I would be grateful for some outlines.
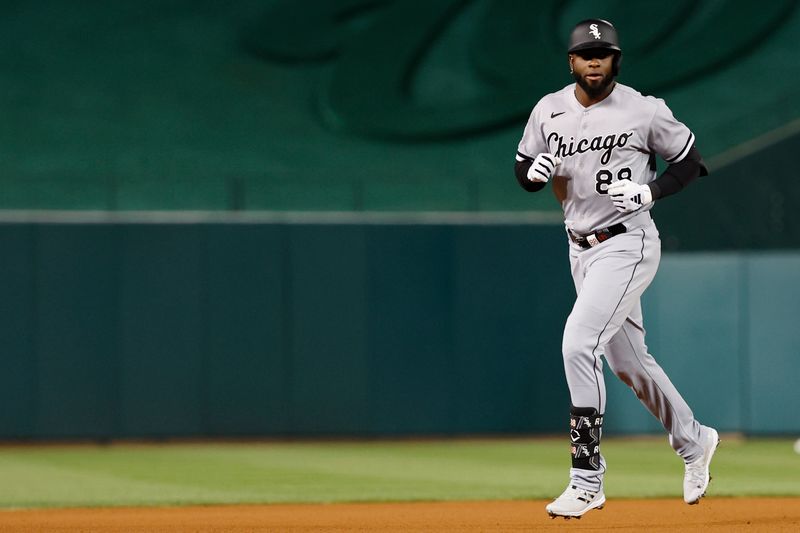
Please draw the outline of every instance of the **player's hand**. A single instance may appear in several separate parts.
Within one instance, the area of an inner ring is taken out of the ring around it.
[[[551,178],[556,167],[561,164],[561,159],[548,153],[541,153],[537,155],[527,173],[528,179],[534,182],[539,182],[546,183]]]
[[[639,184],[627,179],[623,179],[615,182],[608,186],[608,193],[616,209],[623,213],[633,212],[653,202],[652,193],[648,185],[644,184]]]

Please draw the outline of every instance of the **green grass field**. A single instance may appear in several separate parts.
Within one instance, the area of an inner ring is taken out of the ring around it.
[[[0,508],[93,506],[372,501],[522,499],[548,498],[560,493],[566,481],[569,460],[564,441],[550,439],[509,439],[501,440],[456,440],[302,443],[208,443],[11,446],[0,447]],[[800,456],[794,453],[790,439],[724,440],[712,465],[713,482],[708,496],[800,496]],[[664,439],[606,439],[603,446],[609,466],[606,482],[606,495],[618,498],[681,497],[683,465]]]

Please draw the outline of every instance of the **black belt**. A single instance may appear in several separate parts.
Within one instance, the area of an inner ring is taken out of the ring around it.
[[[627,228],[621,223],[619,223],[607,228],[596,231],[587,235],[579,235],[568,229],[569,236],[572,241],[581,247],[587,249],[596,246],[612,237],[626,232]]]

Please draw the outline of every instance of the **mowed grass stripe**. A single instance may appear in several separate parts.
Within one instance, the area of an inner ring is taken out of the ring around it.
[[[0,448],[0,508],[30,507],[154,505],[313,502],[520,499],[548,498],[560,493],[567,481],[569,464],[568,445],[559,439],[513,439],[505,440],[469,440],[290,443],[206,443],[82,445],[8,446]],[[712,465],[714,480],[708,496],[800,496],[800,456],[793,452],[791,439],[725,440]],[[606,479],[606,495],[614,498],[681,497],[683,465],[664,439],[608,439],[602,445],[609,467]]]

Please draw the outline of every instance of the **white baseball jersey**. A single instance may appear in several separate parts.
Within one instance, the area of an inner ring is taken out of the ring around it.
[[[619,213],[606,192],[609,184],[620,179],[630,179],[639,184],[648,183],[656,178],[655,154],[669,163],[679,162],[687,155],[694,143],[694,134],[682,123],[677,121],[662,99],[643,95],[630,87],[617,83],[607,98],[584,109],[575,96],[575,83],[557,92],[546,95],[536,105],[531,114],[518,147],[517,160],[533,159],[541,152],[554,154],[563,160],[553,174],[567,178],[567,194],[562,206],[567,228],[584,235],[625,221],[650,208],[653,204],[632,213]]]

